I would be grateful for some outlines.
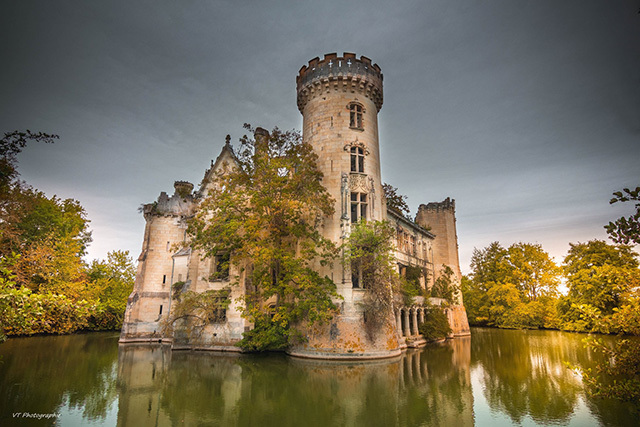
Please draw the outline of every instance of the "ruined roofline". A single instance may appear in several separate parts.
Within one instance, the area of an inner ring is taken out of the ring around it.
[[[431,239],[435,239],[437,236],[425,228],[413,221],[412,221],[390,208],[387,208],[387,215],[392,217],[407,225],[417,231],[424,234]]]
[[[455,200],[448,197],[444,201],[440,202],[430,202],[427,204],[422,204],[419,206],[418,211],[424,210],[439,211],[450,210],[455,212]]]
[[[369,58],[362,56],[358,59],[355,54],[345,52],[341,58],[335,53],[326,54],[322,60],[317,57],[310,60],[308,65],[302,66],[296,79],[297,89],[297,102],[299,110],[302,114],[305,105],[313,95],[327,92],[331,89],[345,91],[349,90],[353,92],[358,91],[373,101],[378,111],[381,109],[383,101],[383,92],[382,87],[383,77],[380,68],[377,64],[372,64]]]

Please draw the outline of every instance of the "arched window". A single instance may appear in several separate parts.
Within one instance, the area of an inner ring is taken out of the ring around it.
[[[354,103],[349,104],[350,116],[350,128],[362,130],[363,128],[363,108],[361,104]]]
[[[360,147],[355,146],[350,148],[351,156],[351,172],[355,172],[364,173],[364,150]]]

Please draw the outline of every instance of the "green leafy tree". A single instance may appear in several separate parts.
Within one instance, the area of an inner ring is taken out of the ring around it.
[[[88,279],[92,298],[97,302],[96,308],[92,313],[89,321],[91,329],[121,329],[128,297],[133,288],[136,272],[135,267],[128,251],[113,251],[108,253],[106,260],[94,260],[87,270]]]
[[[384,195],[386,199],[387,204],[387,208],[391,209],[399,214],[404,216],[411,220],[409,207],[407,203],[407,196],[399,194],[399,189],[387,183],[383,183],[383,189]]]
[[[46,143],[52,143],[60,136],[53,134],[48,134],[41,132],[33,132],[27,130],[25,131],[18,131],[6,132],[0,140],[0,196],[4,196],[4,194],[12,185],[19,184],[15,181],[19,175],[17,168],[17,156],[26,145],[28,141],[32,141]]]
[[[402,282],[398,274],[393,253],[393,238],[395,231],[387,221],[368,221],[362,220],[352,225],[351,232],[346,243],[345,262],[350,266],[352,273],[361,276],[363,287],[368,290],[364,295],[362,305],[365,321],[365,328],[370,339],[374,337],[379,330],[392,320],[394,297],[403,298],[406,302],[415,296],[414,285],[405,280]]]
[[[523,292],[525,298],[529,301],[534,301],[543,295],[555,296],[559,282],[561,270],[550,257],[548,253],[543,250],[541,244],[517,243],[508,248],[508,262],[511,267],[510,272],[510,280],[519,290]]]
[[[626,295],[640,283],[640,272],[638,268],[637,254],[633,252],[629,246],[619,245],[610,245],[603,241],[593,240],[586,243],[570,244],[570,249],[565,259],[564,269],[569,289],[568,295],[560,299],[559,304],[562,325],[564,329],[580,331],[599,331],[608,332],[604,327],[604,319],[611,315],[624,304]]]
[[[425,321],[419,325],[419,333],[422,334],[427,341],[433,341],[443,339],[450,335],[452,331],[447,316],[444,311],[443,308],[434,306],[426,305],[425,312]]]
[[[456,297],[458,294],[459,290],[454,281],[454,272],[448,265],[443,265],[439,275],[431,289],[431,296],[445,299],[450,304],[454,304]]]
[[[483,250],[474,250],[471,265],[473,270],[470,280],[464,281],[463,294],[469,318],[471,324],[496,326],[506,328],[530,328],[553,327],[557,322],[555,312],[555,296],[561,270],[555,264],[549,255],[538,244],[516,243],[506,249],[495,241]]]
[[[628,217],[622,217],[606,225],[605,228],[611,239],[618,244],[640,244],[640,187],[636,187],[633,191],[625,187],[622,191],[613,192],[614,197],[610,201],[610,205],[619,202],[635,201],[636,213]]]
[[[231,252],[233,263],[243,270],[246,277],[243,315],[254,324],[254,331],[245,335],[240,345],[246,349],[267,350],[275,347],[285,347],[303,337],[298,328],[302,322],[326,322],[333,316],[336,308],[332,301],[337,295],[334,282],[317,272],[317,267],[332,262],[337,253],[336,246],[317,231],[324,217],[333,214],[333,201],[321,183],[322,175],[317,166],[317,156],[310,145],[302,141],[300,134],[294,131],[283,132],[276,128],[270,134],[261,128],[255,131],[256,139],[243,136],[237,158],[237,164],[225,174],[220,174],[214,187],[201,203],[198,213],[190,222],[188,230],[192,246],[210,257],[222,252]],[[246,125],[247,130],[254,131],[250,126]]]

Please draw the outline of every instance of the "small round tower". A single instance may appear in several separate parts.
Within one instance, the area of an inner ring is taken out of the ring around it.
[[[297,77],[297,106],[303,117],[303,139],[313,147],[318,157],[318,166],[323,175],[323,184],[335,201],[335,213],[324,220],[321,233],[339,246],[349,234],[352,224],[364,218],[368,220],[382,220],[386,218],[386,210],[381,181],[377,115],[383,104],[383,76],[379,66],[363,55],[357,59],[355,54],[345,52],[342,56],[333,53],[325,55],[323,59],[315,58],[301,68]],[[294,349],[291,354],[309,357],[365,358],[390,357],[400,352],[393,328],[383,328],[373,342],[363,331],[363,315],[360,302],[365,294],[361,278],[337,260],[333,265],[318,269],[333,280],[341,297],[341,312],[326,329],[311,329],[306,346]]]

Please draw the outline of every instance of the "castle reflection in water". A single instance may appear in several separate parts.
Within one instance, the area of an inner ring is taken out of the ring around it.
[[[197,425],[418,425],[474,425],[473,398],[470,378],[471,338],[465,337],[420,350],[408,351],[395,359],[355,363],[319,361],[287,357],[283,355],[234,355],[221,354],[214,356],[209,352],[173,352],[166,346],[120,346],[118,359],[119,425],[168,425],[172,424]]]

